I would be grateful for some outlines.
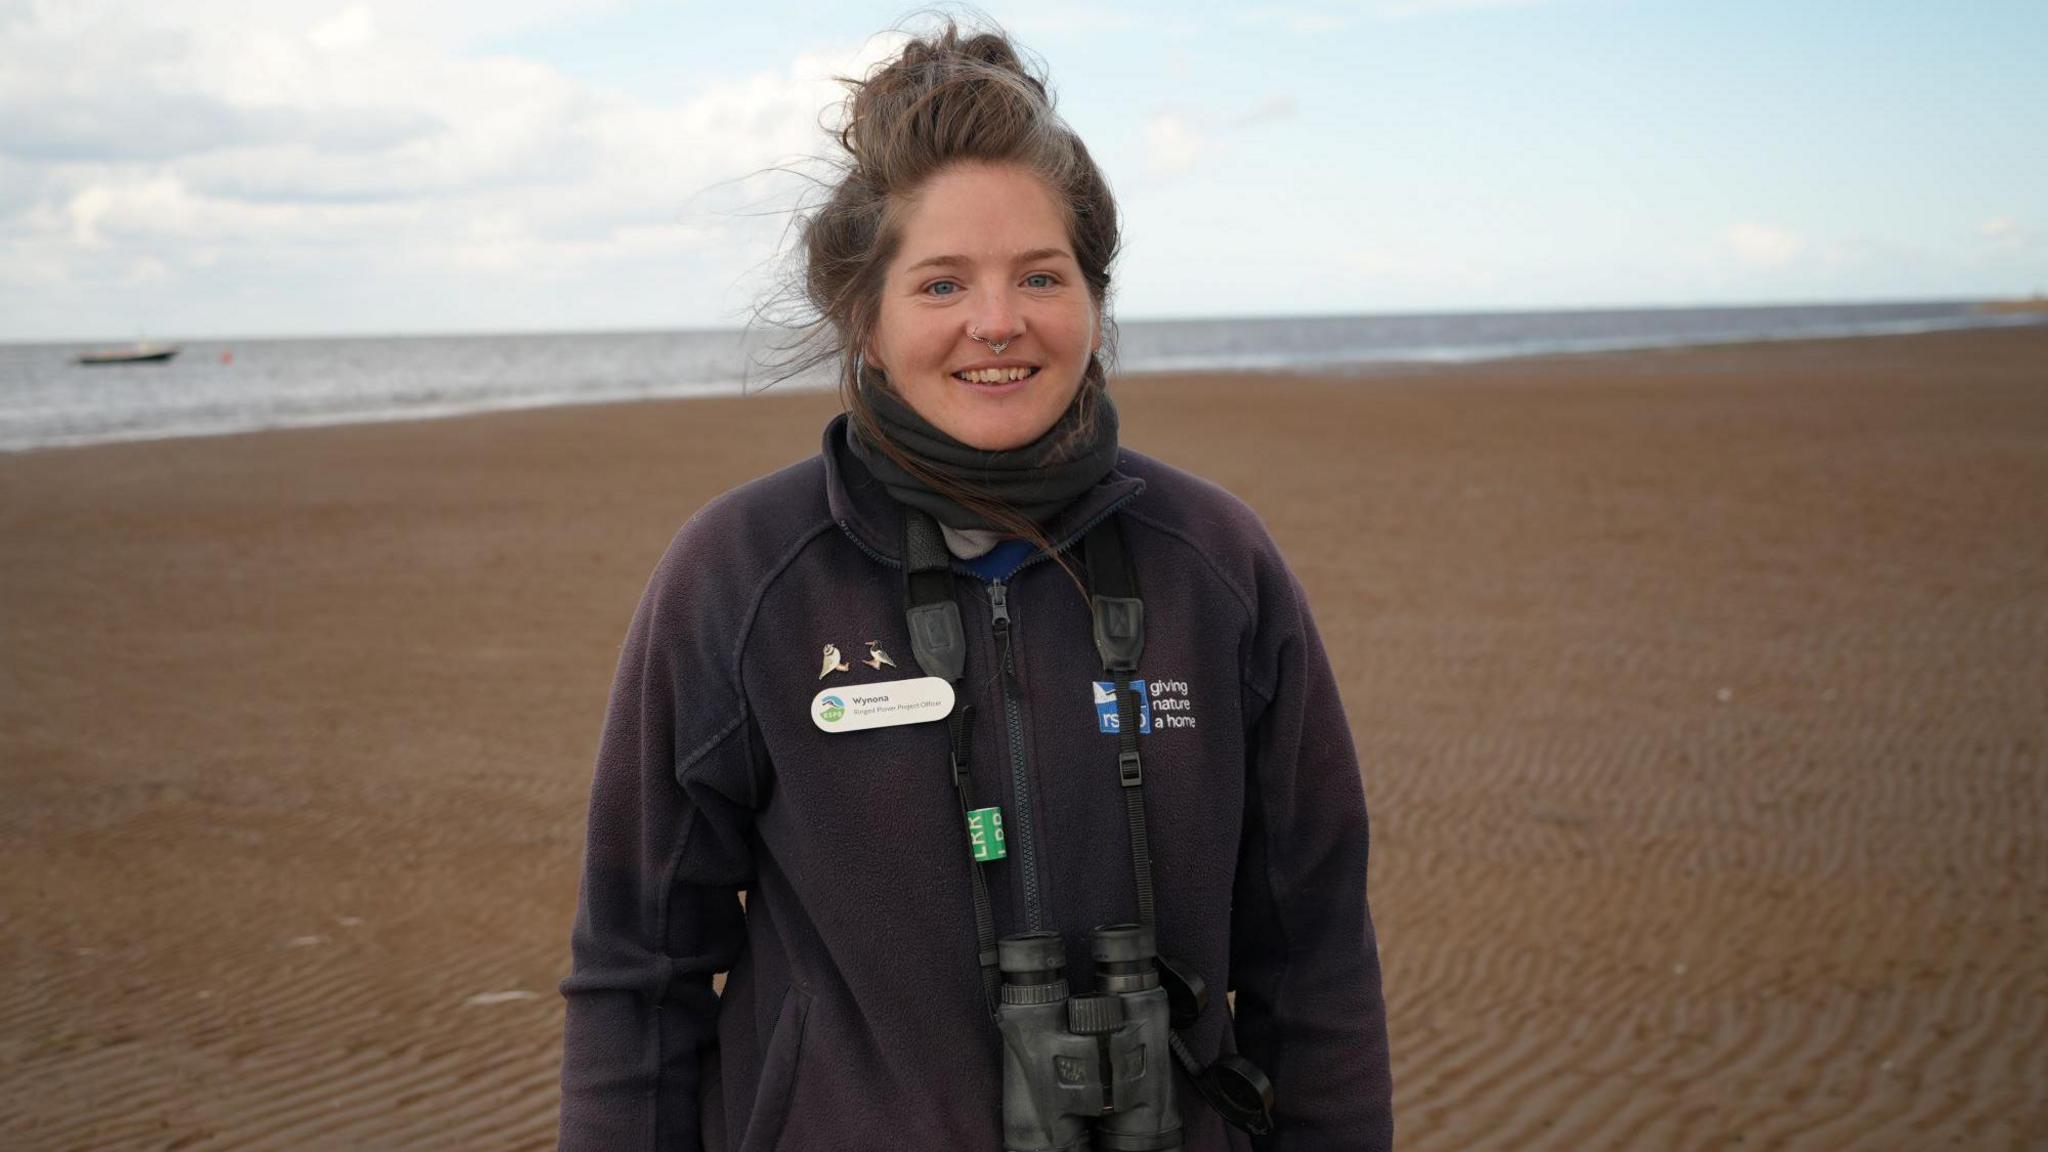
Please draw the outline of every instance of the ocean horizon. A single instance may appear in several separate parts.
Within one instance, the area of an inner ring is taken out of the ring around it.
[[[774,377],[764,362],[777,333],[737,329],[164,340],[182,346],[174,360],[156,364],[81,366],[76,356],[103,346],[76,342],[0,344],[0,452],[296,427],[405,420],[550,406],[744,393],[759,389]],[[1196,371],[1290,372],[1363,376],[1413,365],[1454,364],[1516,357],[1793,339],[1897,334],[2048,322],[2048,315],[1985,312],[1977,300],[1905,303],[1396,314],[1129,321],[1121,322],[1114,376]],[[782,380],[776,388],[827,388],[831,381],[816,373]]]

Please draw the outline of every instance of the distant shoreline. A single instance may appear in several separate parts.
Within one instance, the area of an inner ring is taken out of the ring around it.
[[[1392,346],[1359,355],[1319,360],[1301,353],[1265,354],[1247,350],[1231,362],[1194,354],[1181,361],[1127,349],[1125,363],[1112,376],[1117,380],[1223,376],[1379,380],[1409,376],[1439,378],[1465,368],[1571,358],[1894,337],[1971,330],[1989,331],[2048,323],[2048,312],[2009,308],[1999,313],[1963,310],[1946,317],[1871,319],[1839,326],[1772,332],[1620,335]],[[748,395],[739,379],[685,380],[653,385],[628,375],[615,387],[576,387],[491,395],[475,393],[428,403],[408,397],[397,403],[379,403],[375,396],[363,396],[359,405],[282,414],[274,408],[253,415],[215,405],[189,419],[163,412],[155,421],[140,413],[124,426],[38,434],[31,424],[9,427],[8,412],[0,406],[0,458],[24,453],[291,430],[440,420],[495,413],[672,400],[697,400]],[[790,379],[771,389],[776,394],[831,391],[831,383]],[[202,344],[188,349],[201,370],[220,356],[221,350]]]
[[[2035,310],[2048,305],[2048,298],[2038,296],[2019,300],[1960,297],[1873,300],[1622,305],[1604,304],[1548,308],[1453,308],[1364,312],[1120,317],[1123,326],[1175,326],[1275,322],[1315,323],[1361,319],[1380,320],[1482,319],[1495,317],[1572,316],[1690,313],[1737,313],[1831,309],[1876,309],[1938,306],[1967,311]],[[162,341],[211,347],[306,342],[344,342],[468,340],[478,341],[655,336],[736,336],[746,326],[681,324],[671,326],[605,328],[418,331],[260,332],[204,332],[162,335]],[[101,334],[26,338],[0,337],[0,351],[31,348],[82,349],[133,342],[134,336]]]
[[[2048,297],[2037,295],[2025,299],[1990,301],[1982,302],[1977,307],[1979,311],[1996,315],[2019,314],[2033,314],[2048,315]]]

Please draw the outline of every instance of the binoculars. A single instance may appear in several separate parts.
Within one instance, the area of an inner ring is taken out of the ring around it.
[[[1095,928],[1090,943],[1101,992],[1070,997],[1061,935],[1048,931],[1005,937],[997,943],[1002,984],[997,1020],[1004,1044],[1003,1119],[1005,1152],[1166,1152],[1182,1148],[1181,1118],[1175,1095],[1171,1043],[1172,1010],[1156,964],[1156,945],[1152,931],[1134,923]]]

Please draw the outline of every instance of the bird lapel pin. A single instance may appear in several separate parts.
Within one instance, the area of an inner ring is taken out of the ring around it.
[[[883,650],[879,646],[878,641],[872,640],[867,642],[871,655],[861,662],[879,672],[883,666],[897,667],[895,661]]]
[[[820,680],[835,672],[845,672],[850,671],[850,663],[842,661],[841,654],[836,645],[828,643],[823,646],[823,664],[819,676]]]

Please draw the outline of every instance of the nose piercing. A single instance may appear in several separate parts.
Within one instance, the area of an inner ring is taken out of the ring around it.
[[[1000,342],[992,342],[979,335],[978,329],[970,327],[970,339],[985,344],[996,355],[1002,354],[1014,338]]]

